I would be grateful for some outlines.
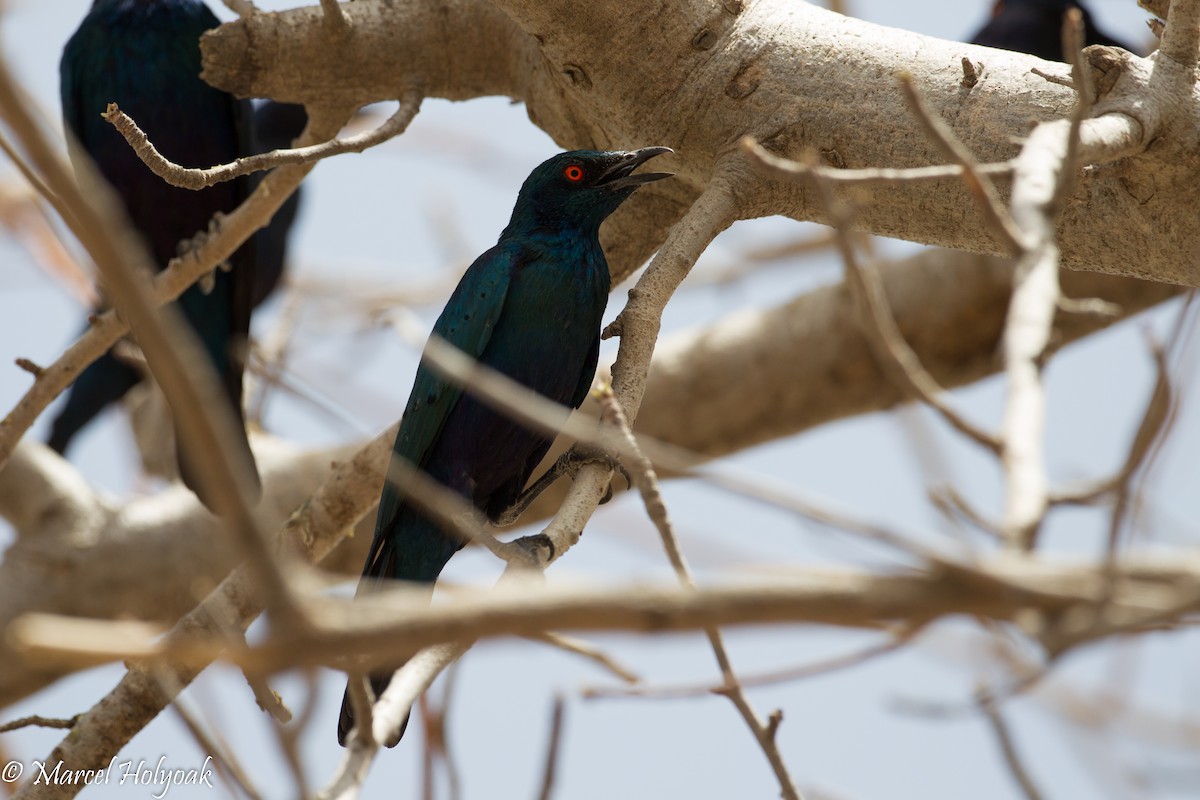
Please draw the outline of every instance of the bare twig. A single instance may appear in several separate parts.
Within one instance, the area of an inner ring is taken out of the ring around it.
[[[292,341],[304,300],[303,294],[290,285],[286,292],[276,325],[267,338],[251,350],[251,363],[261,363],[261,375],[254,381],[256,393],[248,388],[247,395],[254,397],[247,405],[247,423],[261,425],[269,388],[281,383],[287,366],[288,348]]]
[[[1070,54],[1073,86],[1076,93],[1076,103],[1070,119],[1070,126],[1067,136],[1067,149],[1064,159],[1064,166],[1048,211],[1056,216],[1077,183],[1079,172],[1078,161],[1081,148],[1081,125],[1091,115],[1094,90],[1090,66],[1084,60],[1082,49],[1085,44],[1085,33],[1082,12],[1079,8],[1070,8],[1064,16],[1062,33],[1065,53]],[[1059,304],[1063,301],[1060,295]]]
[[[592,662],[626,683],[631,684],[637,684],[640,680],[639,676],[627,667],[623,666],[602,650],[591,643],[586,641],[556,633],[542,633],[525,637],[530,640],[543,643],[572,654],[580,656]]]
[[[1023,792],[1027,800],[1042,800],[1043,796],[1035,784],[1020,758],[1008,727],[997,704],[992,702],[981,702],[980,707],[985,715],[1001,749],[1005,761],[1011,773]]]
[[[931,488],[930,492],[931,502],[944,513],[957,515],[997,541],[1004,541],[1003,531],[993,524],[975,509],[971,505],[954,487],[947,485]]]
[[[5,153],[34,190],[50,204],[64,220],[70,219],[72,212],[41,178],[20,154],[4,134],[0,131],[0,151]]]
[[[272,726],[282,753],[291,772],[296,789],[295,797],[310,798],[311,794],[299,746],[300,738],[307,730],[316,711],[320,695],[317,689],[318,681],[316,671],[308,670],[303,673],[306,685],[306,698],[294,725],[276,724]]]
[[[572,415],[568,409],[552,402],[496,371],[472,359],[440,339],[430,338],[421,357],[429,366],[488,404],[536,430],[609,449],[624,457],[631,453],[623,441],[602,436],[591,418],[580,414]],[[707,459],[672,446],[639,436],[639,446],[656,466],[682,474],[694,474],[725,490],[784,509],[817,523],[846,531],[889,547],[936,562],[945,561],[942,557],[914,540],[904,537],[884,526],[856,519],[849,514],[833,512],[800,496],[794,488],[782,485],[764,475],[739,474],[730,468],[697,470]],[[510,550],[523,539],[498,546],[506,553],[500,557],[512,563],[516,560]],[[409,333],[413,341],[419,341],[420,334],[415,330]],[[551,560],[562,555],[557,543]]]
[[[695,591],[697,587],[674,532],[665,503],[659,490],[657,477],[650,462],[639,450],[624,412],[609,389],[601,395],[604,422],[614,427],[632,453],[628,463],[634,483],[641,495],[648,514],[660,534],[668,559],[675,571],[681,586],[686,591]],[[766,725],[761,721],[745,693],[734,670],[720,628],[710,625],[705,630],[725,684],[722,693],[731,700],[757,740],[773,770],[780,785],[782,796],[791,800],[802,800],[776,744],[776,732],[782,716],[776,711]]]
[[[815,663],[747,676],[739,676],[741,687],[757,687],[802,680],[848,669],[897,651],[910,643],[920,628],[906,627],[896,635],[879,644],[854,652]],[[672,699],[694,698],[714,694],[724,694],[732,688],[726,684],[714,685],[709,682],[687,686],[589,687],[583,689],[582,696],[587,699],[622,698]]]
[[[0,724],[0,733],[6,733],[28,727],[40,727],[56,729],[72,729],[79,719],[80,714],[68,719],[50,718],[34,715],[17,719],[8,723]]]
[[[910,105],[926,133],[951,161],[963,170],[962,177],[968,189],[975,198],[983,216],[983,221],[998,237],[1006,250],[1015,255],[1021,253],[1024,248],[1020,230],[1005,210],[992,182],[981,172],[969,151],[958,139],[950,127],[925,104],[917,88],[914,77],[908,73],[901,73],[899,79]]]
[[[565,703],[563,698],[560,694],[555,696],[552,713],[548,744],[544,765],[541,789],[539,795],[540,800],[551,800],[558,769],[559,755],[562,736]]]
[[[293,717],[292,713],[284,703],[279,694],[272,689],[265,679],[244,672],[245,678],[253,693],[256,703],[259,708],[281,724],[285,724],[291,721]]]
[[[1108,553],[1110,558],[1116,559],[1122,529],[1132,500],[1134,478],[1153,451],[1159,446],[1174,417],[1175,406],[1166,350],[1150,340],[1150,351],[1155,363],[1156,381],[1121,470],[1109,485],[1116,489],[1116,497],[1111,516],[1108,543]],[[1182,310],[1171,337],[1175,341],[1183,330],[1182,324],[1192,304],[1192,295]]]
[[[766,150],[752,137],[746,136],[741,141],[741,148],[750,155],[754,164],[770,174],[795,180],[807,180],[814,175],[838,184],[849,185],[943,180],[966,177],[968,173],[967,167],[957,164],[898,169],[893,168],[839,169],[810,164],[779,157]],[[974,164],[976,174],[999,178],[1007,178],[1011,176],[1013,168],[1011,161],[991,164]]]
[[[179,695],[183,689],[167,670],[157,670],[157,675],[163,683],[163,692],[176,696],[172,708],[182,721],[201,751],[212,758],[214,766],[231,781],[235,783],[250,800],[261,800],[261,795],[254,786],[247,772],[223,741],[219,741],[207,731],[198,717]]]
[[[230,163],[205,169],[182,167],[161,155],[133,119],[120,110],[116,103],[110,103],[106,112],[102,116],[120,132],[144,163],[157,175],[171,185],[187,189],[198,190],[254,172],[281,166],[308,163],[335,155],[350,152],[359,153],[403,133],[419,110],[422,96],[420,91],[414,88],[405,93],[396,112],[376,129],[310,146],[272,151],[242,158]],[[340,10],[339,4],[331,2],[334,7]]]
[[[847,273],[846,279],[856,300],[860,323],[882,370],[909,396],[922,401],[939,413],[946,422],[969,439],[998,455],[1001,449],[999,440],[968,421],[941,399],[942,389],[924,367],[916,354],[904,339],[894,318],[881,282],[873,266],[861,264],[856,256],[849,231],[853,221],[844,204],[839,201],[822,178],[814,172],[812,180],[826,213],[837,234],[837,242]]]

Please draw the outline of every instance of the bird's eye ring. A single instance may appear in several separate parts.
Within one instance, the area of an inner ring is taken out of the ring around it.
[[[563,174],[569,181],[577,183],[583,180],[584,172],[580,166],[576,165],[571,165],[566,167]]]

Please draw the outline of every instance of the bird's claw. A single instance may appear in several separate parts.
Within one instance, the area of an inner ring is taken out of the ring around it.
[[[630,474],[617,457],[603,449],[590,444],[576,443],[572,448],[560,456],[555,466],[555,470],[562,475],[566,475],[574,479],[582,468],[590,464],[594,464],[619,473],[623,476],[628,486],[632,487],[633,482]],[[599,504],[605,504],[613,498],[613,489],[610,481]]]

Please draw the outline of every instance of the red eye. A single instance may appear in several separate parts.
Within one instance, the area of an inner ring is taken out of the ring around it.
[[[571,165],[566,167],[563,174],[570,182],[579,182],[583,180],[584,172],[580,166],[576,165]]]

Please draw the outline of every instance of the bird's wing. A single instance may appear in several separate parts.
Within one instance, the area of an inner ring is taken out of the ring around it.
[[[571,408],[578,409],[583,402],[591,388],[595,377],[600,343],[600,338],[598,333],[594,338],[581,370],[579,381],[571,400]]]
[[[482,254],[467,270],[434,326],[432,334],[475,359],[482,354],[502,313],[513,270],[518,267],[522,257],[522,253],[498,245]],[[443,378],[423,362],[418,368],[394,447],[394,454],[418,467],[424,466],[462,392],[459,386]],[[389,480],[385,480],[376,523],[376,539],[390,528],[402,505],[403,493]]]

